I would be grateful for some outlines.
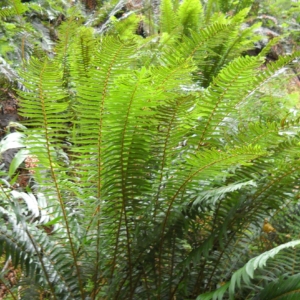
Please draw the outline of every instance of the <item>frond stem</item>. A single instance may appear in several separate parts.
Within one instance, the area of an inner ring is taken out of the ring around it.
[[[47,282],[51,291],[51,293],[55,300],[57,299],[56,295],[55,294],[55,290],[53,285],[51,281],[50,280],[48,273],[45,266],[40,252],[34,240],[33,239],[32,235],[30,233],[26,228],[25,231],[33,246],[35,250],[35,254],[36,254],[39,260],[45,276]]]
[[[48,131],[48,127],[47,114],[45,105],[45,101],[42,84],[43,80],[43,76],[46,71],[47,62],[45,62],[40,74],[39,93],[39,97],[41,101],[41,105],[44,123],[45,136],[46,142],[46,147],[49,164],[51,174],[55,187],[55,188],[63,215],[64,221],[66,226],[67,234],[71,249],[77,274],[78,281],[81,294],[83,300],[84,300],[84,294],[82,282],[80,274],[80,270],[78,265],[76,253],[72,238],[65,206],[56,177],[56,173],[54,169],[54,163],[52,159],[50,142],[49,139],[50,134]]]

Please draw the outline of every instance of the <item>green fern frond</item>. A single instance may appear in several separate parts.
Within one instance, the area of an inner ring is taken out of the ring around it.
[[[57,54],[56,59],[59,64],[61,64],[61,68],[63,71],[63,77],[66,87],[69,83],[70,77],[70,71],[71,63],[70,58],[73,50],[72,48],[74,44],[77,45],[75,41],[77,37],[77,29],[79,32],[79,28],[81,24],[79,19],[76,14],[77,12],[75,8],[71,10],[69,19],[60,26],[58,31],[58,35],[59,41],[56,46],[53,52]],[[86,29],[86,30],[82,29],[80,35],[83,40],[83,35],[89,35],[88,31],[90,30]],[[74,47],[78,49],[78,45]],[[80,42],[83,43],[83,41],[81,40]]]
[[[226,176],[227,172],[229,172],[229,168],[236,164],[247,165],[251,164],[251,160],[252,160],[264,154],[260,149],[254,147],[247,147],[243,149],[228,149],[227,153],[220,152],[216,150],[204,151],[194,156],[188,155],[186,168],[185,172],[182,170],[175,172],[171,179],[166,183],[167,191],[163,190],[161,194],[162,199],[168,199],[165,210],[163,209],[165,217],[164,218],[161,231],[162,239],[168,224],[172,223],[174,216],[176,220],[176,214],[173,216],[172,212],[174,212],[183,204],[189,204],[193,198],[193,190],[197,191],[199,189],[198,182],[208,178],[216,180],[220,176]],[[190,191],[188,195],[184,195],[182,194],[186,189]],[[177,181],[178,188],[174,188]],[[175,173],[179,172],[180,176]],[[185,173],[185,177],[181,175]]]
[[[207,86],[214,76],[216,76],[221,69],[225,66],[229,64],[234,58],[239,56],[248,50],[253,48],[253,44],[259,40],[260,38],[255,31],[259,26],[259,24],[255,24],[249,28],[245,27],[246,17],[249,9],[244,9],[236,15],[232,17],[225,17],[225,15],[216,14],[215,19],[210,20],[212,24],[222,24],[227,26],[231,29],[227,31],[227,37],[221,43],[213,45],[210,49],[210,53],[209,58],[205,57],[205,62],[203,62],[203,66],[199,65],[199,70],[202,74],[205,79],[203,83],[204,86]]]
[[[222,67],[227,65],[230,62],[236,57],[240,56],[248,50],[252,49],[254,44],[262,38],[258,35],[255,31],[262,25],[258,23],[251,26],[247,28],[244,24],[248,13],[250,9],[244,9],[234,16],[235,17],[225,19],[223,23],[231,26],[231,30],[226,41],[224,43],[220,44],[214,49],[215,53],[210,59],[212,59],[215,55],[215,61],[212,66],[208,65],[203,71],[206,75],[208,79],[216,76]],[[220,20],[217,21],[220,22]]]
[[[194,73],[195,80],[199,80],[204,87],[208,86],[214,76],[218,74],[219,70],[225,66],[235,57],[234,53],[236,52],[235,45],[242,44],[249,39],[249,34],[253,39],[254,38],[250,35],[254,33],[251,31],[244,35],[243,34],[239,32],[240,25],[231,19],[222,21],[222,19],[218,19],[214,22],[200,31],[192,32],[190,33],[191,37],[184,36],[178,50],[180,51],[182,56],[187,58],[188,60],[192,59],[197,62],[197,72]],[[238,31],[241,35],[242,36],[238,36]]]
[[[201,66],[207,65],[206,58],[210,55],[214,54],[214,50],[223,40],[227,39],[230,35],[231,27],[217,22],[207,27],[199,32],[191,32],[191,37],[182,36],[182,41],[179,46],[178,50],[182,57],[186,59],[187,61],[196,60],[200,67],[199,71],[201,74]]]
[[[20,95],[23,99],[22,114],[26,114],[30,119],[30,123],[31,125],[39,123],[42,124],[39,131],[32,130],[32,141],[34,144],[34,139],[38,139],[38,135],[40,134],[42,139],[45,138],[49,153],[52,152],[51,148],[61,143],[61,138],[65,137],[64,130],[64,124],[69,116],[66,112],[68,105],[67,98],[68,96],[64,90],[63,85],[62,73],[57,64],[46,61],[42,65],[39,60],[32,59],[27,71],[28,72],[23,83],[27,90],[28,91],[20,91]],[[45,152],[41,149],[36,151],[38,156],[40,152],[44,153]],[[50,161],[48,161],[45,166],[46,168],[50,166]],[[44,162],[44,159],[40,156],[40,160]]]
[[[197,194],[196,197],[195,202],[194,200],[193,205],[199,205],[201,202],[201,206],[203,207],[207,205],[209,206],[213,206],[217,203],[216,202],[223,198],[226,194],[227,193],[231,193],[237,190],[243,189],[245,187],[254,186],[255,188],[256,184],[255,181],[251,180],[243,182],[230,184],[226,185],[228,186],[223,186],[218,188],[207,190],[204,191]]]
[[[218,1],[210,0],[208,0],[205,4],[204,8],[205,12],[205,23],[208,24],[211,17],[215,11],[220,11],[219,7],[218,6]]]
[[[286,278],[283,277],[270,284],[263,289],[258,295],[259,299],[263,300],[272,299],[286,299],[295,300],[299,298],[300,290],[300,285],[299,280],[300,275],[298,274],[296,275],[290,276]]]
[[[127,40],[137,38],[137,36],[135,33],[137,30],[140,22],[141,23],[142,22],[142,18],[135,14],[132,14],[126,18],[122,20],[115,19],[112,23],[113,25],[111,30],[110,30],[112,35],[115,34],[121,39],[123,40]]]
[[[268,64],[267,69],[258,76],[256,80],[261,82],[261,84],[263,84],[268,80],[279,75],[283,70],[284,67],[292,63],[297,58],[300,56],[300,51],[295,51],[293,54],[285,56],[279,58],[276,62]]]
[[[161,49],[162,49],[171,56],[175,55],[184,58],[188,61],[196,60],[198,70],[194,73],[195,79],[200,80],[205,87],[208,84],[213,76],[217,74],[219,70],[226,64],[231,61],[233,57],[236,57],[239,47],[239,46],[245,50],[252,46],[251,43],[257,40],[257,35],[253,33],[254,28],[246,29],[241,30],[240,25],[245,14],[245,12],[240,12],[240,18],[226,18],[223,15],[218,18],[210,25],[195,31],[191,30],[189,32],[189,36],[182,36],[180,33],[180,26],[174,29],[171,35],[165,32],[162,35],[161,39],[159,40]],[[154,52],[156,58],[158,54]],[[154,57],[152,56],[152,61],[154,61]],[[204,77],[206,81],[202,81]],[[228,44],[228,47],[223,46]]]
[[[223,136],[226,144],[231,144],[232,146],[237,145],[244,145],[253,144],[258,145],[264,149],[268,149],[270,150],[278,145],[286,139],[283,135],[280,135],[280,129],[277,123],[270,123],[262,124],[261,122],[244,124],[232,124],[232,119],[229,118],[225,123],[231,123],[232,129],[230,130],[223,130]]]
[[[202,1],[194,0],[184,0],[180,5],[178,9],[178,16],[180,24],[183,26],[183,32],[187,35],[188,35],[190,30],[197,31],[199,30],[203,20],[203,8],[201,2]]]
[[[9,2],[10,6],[0,8],[0,18],[9,17],[16,15],[22,15],[28,9],[27,6],[22,3],[21,4],[21,0],[9,0]]]
[[[281,69],[287,64],[294,60],[299,54],[296,53],[289,57],[282,58],[274,64],[271,64],[265,72],[258,74],[258,69],[257,69],[262,62],[259,58],[249,58],[251,57],[240,58],[230,64],[220,72],[218,76],[213,81],[211,85],[203,96],[199,100],[199,104],[201,103],[201,110],[195,110],[201,118],[201,127],[202,133],[200,136],[200,141],[198,144],[198,148],[200,148],[207,133],[209,137],[209,129],[211,125],[214,132],[216,128],[221,128],[221,120],[230,115],[230,113],[235,114],[234,112],[237,106],[241,104],[263,84],[271,78]],[[235,80],[236,86],[239,86],[239,101],[235,103],[234,100],[236,92],[232,90],[230,80]],[[216,99],[214,95],[217,90],[221,98],[215,103],[216,107],[210,107]],[[210,124],[210,120],[216,121],[218,118],[218,114],[220,117],[218,124]],[[230,104],[226,101],[227,97],[230,99]],[[224,80],[225,78],[230,81],[226,83]],[[214,92],[210,95],[210,89]],[[212,115],[207,115],[210,111]],[[206,103],[210,103],[207,106]]]
[[[216,133],[216,129],[227,115],[234,111],[235,107],[241,100],[244,96],[249,94],[249,89],[253,83],[255,77],[257,73],[257,69],[262,63],[259,59],[255,58],[246,57],[236,59],[220,72],[203,95],[200,95],[197,112],[201,118],[201,123],[198,144],[198,148],[199,150],[206,137],[210,137],[212,132]],[[239,93],[238,102],[235,101],[237,93],[237,88]]]
[[[0,254],[2,255],[5,248],[5,254],[11,260],[15,267],[21,267],[27,272],[23,275],[33,278],[37,278],[36,284],[39,280],[40,283],[54,292],[54,283],[59,286],[60,292],[68,290],[68,286],[76,286],[74,278],[70,277],[66,280],[65,275],[61,269],[60,262],[62,262],[61,256],[63,258],[64,266],[68,264],[70,267],[73,263],[73,259],[70,260],[70,257],[66,251],[62,251],[62,247],[52,242],[51,242],[45,232],[39,230],[39,226],[43,226],[38,221],[30,222],[33,224],[27,224],[24,214],[27,210],[20,208],[22,204],[17,202],[21,200],[20,196],[14,200],[14,208],[11,201],[6,210],[1,208],[0,215],[7,220],[5,225],[1,226],[1,231]],[[13,214],[12,210],[18,211],[18,214]],[[74,294],[74,289],[70,288],[71,293]],[[32,204],[27,203],[29,208],[32,207]],[[40,277],[40,272],[44,273],[42,277]],[[31,197],[32,201],[35,197]]]
[[[126,256],[130,261],[130,243],[125,250],[119,240],[129,239],[128,234],[129,230],[128,226],[127,205],[133,204],[138,211],[138,206],[134,205],[136,197],[135,193],[139,194],[138,181],[143,182],[134,171],[147,157],[139,155],[139,146],[142,150],[144,144],[141,132],[145,133],[136,122],[141,121],[139,114],[146,115],[151,112],[148,107],[152,103],[145,100],[140,102],[136,101],[139,96],[144,98],[149,96],[145,93],[145,86],[142,94],[142,82],[147,83],[147,75],[139,77],[141,81],[137,84],[133,78],[139,78],[138,74],[130,72],[130,66],[134,56],[134,48],[132,44],[123,42],[112,37],[104,37],[99,44],[99,50],[95,52],[87,77],[76,78],[76,87],[77,93],[75,110],[74,131],[72,141],[74,145],[73,151],[75,172],[76,178],[81,178],[80,185],[85,194],[79,196],[87,199],[96,197],[96,201],[90,201],[86,208],[89,212],[83,221],[87,235],[93,237],[93,247],[106,249],[110,249],[111,262],[119,258],[119,251],[126,252]],[[102,251],[96,253],[97,257],[92,260],[97,275],[93,279],[96,287],[101,273],[117,274],[118,270],[115,265],[119,259],[109,268],[100,258],[104,255]],[[133,168],[128,160],[132,153],[128,150],[130,145],[134,146],[132,151],[137,155],[136,160],[132,159]],[[101,216],[104,211],[107,216],[111,216],[110,220],[102,220]],[[117,184],[111,186],[111,180],[115,175]],[[101,241],[103,236],[110,236],[103,245]],[[124,107],[127,114],[120,113],[119,107]],[[108,233],[114,227],[114,234]],[[95,254],[89,252],[88,255],[94,256]],[[91,112],[87,116],[86,109]]]
[[[249,283],[254,277],[254,272],[256,269],[265,268],[267,262],[270,258],[274,258],[279,252],[285,249],[297,246],[300,244],[300,240],[296,240],[281,245],[256,257],[251,259],[244,267],[235,272],[232,276],[230,281],[225,284],[225,285],[214,292],[207,293],[202,295],[198,296],[197,300],[208,300],[213,299],[222,298],[227,289],[231,298],[234,294],[236,289],[241,287],[241,282]]]
[[[87,28],[81,27],[76,30],[77,32],[74,38],[73,36],[71,42],[66,41],[64,42],[71,45],[68,46],[70,49],[66,52],[68,52],[67,57],[68,55],[69,63],[70,75],[75,79],[79,80],[79,78],[83,76],[88,78],[89,70],[92,64],[92,60],[94,59],[94,54],[97,44],[95,38],[94,39],[92,28]],[[61,57],[57,57],[60,59],[61,61]]]
[[[112,92],[117,91],[117,86],[114,81],[120,76],[124,75],[129,72],[130,56],[133,56],[133,46],[125,44],[112,38],[104,38],[100,45],[100,50],[95,54],[94,65],[90,70],[88,78],[81,78],[77,84],[77,100],[78,104],[74,107],[78,121],[75,120],[76,130],[76,135],[73,136],[74,143],[80,147],[74,152],[82,153],[82,164],[90,163],[90,157],[86,162],[85,154],[94,151],[95,159],[97,163],[94,167],[98,174],[102,168],[101,166],[105,160],[102,158],[104,135],[108,134],[108,126],[106,119],[111,116],[107,113],[107,101],[109,101]],[[90,111],[91,115],[86,115],[82,107]],[[102,175],[96,177],[101,180]],[[93,140],[94,146],[89,143]],[[98,190],[101,188],[98,185]]]
[[[55,210],[56,217],[61,217],[65,233],[68,237],[69,247],[69,253],[73,258],[73,262],[77,260],[74,241],[80,237],[71,232],[70,226],[73,226],[72,218],[67,217],[71,212],[66,208],[66,204],[63,198],[63,191],[65,191],[66,172],[63,165],[58,158],[57,149],[60,148],[67,133],[65,124],[69,121],[70,115],[68,111],[68,96],[64,89],[63,73],[60,68],[55,62],[51,62],[47,60],[42,64],[37,60],[32,59],[31,63],[28,66],[26,75],[24,74],[25,79],[23,83],[28,91],[19,91],[23,102],[21,113],[30,117],[28,123],[32,126],[39,123],[40,125],[38,129],[31,129],[26,131],[27,136],[26,145],[32,155],[36,158],[37,164],[33,171],[36,175],[35,177],[45,196],[54,203],[59,203]],[[75,267],[80,282],[79,268],[76,262]],[[56,175],[56,170],[61,166],[61,172]],[[50,188],[49,182],[54,183]],[[82,288],[81,283],[78,285]],[[46,172],[43,176],[43,172]]]
[[[179,24],[178,21],[175,11],[174,12],[173,1],[171,0],[163,0],[161,1],[160,10],[161,14],[160,15],[160,28],[161,32],[165,32],[170,34]]]

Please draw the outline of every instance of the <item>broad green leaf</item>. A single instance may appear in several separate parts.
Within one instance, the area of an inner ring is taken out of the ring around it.
[[[11,177],[23,162],[29,154],[29,151],[26,149],[21,149],[14,157],[10,164],[9,169],[8,175]]]

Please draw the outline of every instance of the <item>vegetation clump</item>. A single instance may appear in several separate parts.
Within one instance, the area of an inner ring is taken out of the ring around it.
[[[8,119],[0,146],[2,160],[0,194],[0,253],[4,266],[0,278],[8,299],[253,299],[287,299],[287,294],[297,297],[299,290],[298,249],[299,191],[299,90],[281,87],[282,80],[296,77],[294,71],[300,55],[298,51],[266,61],[266,57],[279,42],[279,38],[272,39],[255,55],[248,55],[262,38],[257,33],[262,23],[252,22],[255,1],[240,1],[238,5],[233,1],[161,0],[158,17],[153,15],[153,7],[119,1],[85,1],[68,5],[63,1],[32,1],[25,4],[18,0],[10,0],[0,11],[6,32],[12,35],[17,46],[18,60],[12,60],[9,48],[0,51],[7,66],[0,65],[3,79],[11,94],[14,119]],[[28,22],[41,15],[47,18],[45,22]],[[12,284],[6,274],[13,270],[15,276]],[[14,27],[17,19],[23,31],[19,34]],[[30,42],[37,39],[38,32],[42,38],[35,45]],[[10,74],[3,72],[9,68],[14,71]]]

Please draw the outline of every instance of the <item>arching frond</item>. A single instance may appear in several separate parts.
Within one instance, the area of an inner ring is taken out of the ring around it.
[[[241,288],[241,282],[243,281],[247,283],[254,277],[254,270],[265,267],[268,260],[273,257],[281,251],[287,248],[298,246],[300,243],[299,239],[291,242],[281,245],[256,257],[251,259],[244,267],[235,272],[232,276],[231,280],[219,289],[217,291],[201,295],[196,300],[213,299],[217,299],[222,298],[227,289],[229,290],[229,294],[231,298],[234,293],[236,288]],[[292,278],[289,282],[289,284],[296,282]],[[282,293],[283,287],[280,292],[276,291],[279,295]],[[272,299],[271,297],[267,299]]]

